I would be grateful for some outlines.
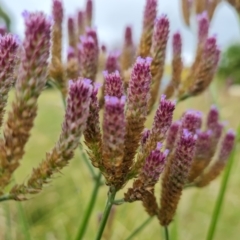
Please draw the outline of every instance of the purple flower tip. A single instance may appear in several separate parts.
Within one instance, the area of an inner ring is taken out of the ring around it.
[[[21,43],[20,37],[16,34],[13,34],[13,37],[18,45]]]
[[[140,64],[144,64],[145,62],[150,65],[152,61],[152,58],[151,57],[143,58],[139,56],[138,55],[136,62],[136,63]]]
[[[22,15],[24,19],[28,18],[30,14],[29,11],[25,10],[22,12]]]
[[[217,111],[218,113],[218,109],[216,105],[211,105],[211,106],[210,110],[213,111]]]
[[[74,82],[73,80],[69,80],[68,83],[68,84],[69,89]]]
[[[102,85],[101,83],[94,83],[94,88],[98,90],[100,90],[98,89],[103,86]]]
[[[206,46],[210,48],[211,48],[216,45],[217,40],[216,36],[211,36],[213,37],[209,37],[206,42]]]
[[[160,150],[162,147],[162,143],[158,142],[157,145],[156,149]]]
[[[87,78],[83,79],[83,82],[87,85],[91,85],[92,81],[89,79],[85,79]]]
[[[199,111],[191,110],[189,110],[184,113],[182,121],[183,127],[183,128],[187,128],[190,132],[195,133],[197,129],[199,129],[201,128],[202,120],[202,113]]]
[[[83,44],[86,43],[91,43],[93,46],[94,42],[94,39],[90,36],[81,36],[80,39]]]
[[[131,26],[127,26],[125,30],[125,43],[128,45],[132,45],[133,42],[132,37],[132,27]]]
[[[69,54],[73,54],[75,51],[73,47],[69,46],[68,45],[67,52]]]
[[[188,129],[184,128],[183,131],[183,137],[186,138],[187,138],[191,135],[192,135],[190,131]]]
[[[228,159],[231,152],[234,146],[235,138],[235,132],[231,129],[229,130],[228,130],[223,140],[221,148],[219,155],[219,161],[226,161]]]
[[[235,138],[236,134],[234,130],[232,129],[230,129],[227,131],[227,135],[231,138]]]
[[[119,99],[118,97],[112,96],[106,96],[104,97],[105,99],[106,104],[113,105],[115,105],[119,103],[122,104],[124,104],[126,100],[126,98],[127,97],[123,96]]]
[[[203,12],[197,15],[197,20],[200,21],[203,19],[207,19],[208,21],[208,15],[207,11],[203,11]]]
[[[191,133],[188,129],[183,129],[182,139],[183,137],[183,139],[191,141],[196,142],[196,141],[198,138],[197,134],[195,134]]]
[[[141,145],[143,146],[146,142],[149,137],[150,133],[150,130],[146,128],[145,128],[142,134]]]
[[[167,148],[164,152],[165,157],[167,157],[169,153],[169,150]]]
[[[106,104],[107,103],[116,104],[118,102],[118,98],[114,96],[106,96],[104,97],[105,99]]]
[[[182,46],[182,40],[181,35],[179,31],[178,30],[175,34],[174,32],[173,39],[173,44],[172,42],[173,46],[173,54],[175,55],[179,55],[181,54]]]

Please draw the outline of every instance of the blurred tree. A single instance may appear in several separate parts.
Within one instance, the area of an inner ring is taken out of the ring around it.
[[[230,46],[223,54],[220,63],[218,73],[219,78],[224,80],[228,79],[232,81],[232,83],[235,83],[240,84],[240,43]]]
[[[0,20],[4,22],[6,27],[9,32],[10,30],[11,24],[11,20],[8,14],[3,7],[3,5],[0,1]]]

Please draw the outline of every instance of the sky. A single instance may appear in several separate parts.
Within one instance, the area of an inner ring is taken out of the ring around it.
[[[100,40],[100,42],[106,44],[108,47],[117,44],[122,44],[124,31],[126,25],[131,25],[133,29],[134,40],[137,42],[141,33],[142,19],[145,0],[94,0],[94,26],[96,26]],[[193,16],[191,20],[191,27],[190,29],[184,25],[180,9],[180,0],[159,0],[158,9],[158,15],[165,14],[169,17],[170,23],[170,36],[177,31],[181,32],[183,40],[183,57],[185,63],[189,63],[193,60],[196,43],[196,22]],[[240,23],[238,23],[236,12],[226,3],[222,2],[215,11],[215,14],[211,24],[210,35],[216,34],[217,36],[220,49],[224,49],[232,43],[240,41]],[[23,38],[24,26],[21,14],[24,10],[32,11],[41,10],[51,15],[51,10],[52,0],[1,0],[7,10],[13,19],[14,28],[13,30]],[[85,0],[63,0],[65,11],[65,16],[74,15],[79,9],[83,8],[85,4]],[[169,61],[171,58],[171,48],[169,40],[167,55]]]

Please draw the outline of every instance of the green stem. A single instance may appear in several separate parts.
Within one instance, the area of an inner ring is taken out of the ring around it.
[[[7,224],[6,229],[5,236],[6,240],[11,240],[12,238],[12,234],[11,219],[10,208],[8,203],[5,203],[5,212],[7,220],[6,226]]]
[[[177,240],[178,238],[178,228],[177,224],[178,226],[177,221],[177,214],[175,214],[175,217],[173,222],[172,223],[172,228],[170,234],[170,235],[173,240]]]
[[[117,200],[116,200],[112,203],[115,205],[120,205],[126,202],[125,201],[124,199],[119,199]]]
[[[102,235],[103,233],[108,219],[112,206],[113,205],[116,193],[116,189],[114,188],[110,188],[108,194],[108,198],[103,214],[99,228],[97,235],[96,240],[101,240]]]
[[[94,188],[92,192],[91,198],[86,211],[82,222],[77,235],[76,240],[80,240],[84,238],[83,237],[86,231],[89,220],[93,210],[94,206],[96,202],[98,192],[101,185],[101,177],[102,175],[100,171],[99,171],[98,175],[96,179]]]
[[[132,232],[131,235],[126,238],[126,240],[130,240],[132,239],[140,232],[152,221],[153,217],[152,216],[150,217],[144,221],[141,225]]]
[[[25,236],[25,240],[31,240],[30,232],[29,231],[29,227],[25,212],[24,211],[23,207],[21,202],[18,202],[17,207],[18,205],[18,212],[20,216],[22,228],[22,230]]]
[[[208,231],[207,240],[212,240],[214,236],[219,217],[224,199],[225,194],[227,185],[232,167],[234,160],[236,148],[236,146],[234,146],[234,148],[232,152],[228,161],[228,164],[224,172],[221,185],[213,213]]]
[[[90,161],[85,153],[82,148],[82,145],[80,145],[79,148],[81,156],[89,171],[93,179],[96,181],[97,177],[97,176]]]
[[[11,200],[13,199],[11,195],[9,194],[4,195],[0,196],[0,202],[4,201]]]
[[[169,236],[168,227],[166,225],[164,228],[165,238],[165,240],[169,240],[170,239]]]

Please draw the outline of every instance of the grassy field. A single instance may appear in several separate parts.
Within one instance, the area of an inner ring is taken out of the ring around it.
[[[91,178],[87,169],[82,160],[78,151],[76,151],[76,156],[70,163],[68,167],[55,177],[51,184],[45,188],[42,192],[28,201],[19,204],[15,202],[9,202],[1,203],[0,208],[0,239],[13,240],[27,239],[24,233],[24,225],[22,219],[24,215],[26,219],[25,225],[28,229],[32,240],[60,240],[73,239],[76,233],[90,196],[93,185]],[[39,100],[39,111],[32,134],[26,149],[26,154],[23,159],[21,166],[15,174],[14,181],[19,183],[25,181],[33,168],[44,158],[46,151],[50,150],[57,139],[60,131],[63,114],[62,102],[60,96],[56,91],[50,90],[46,90],[41,96]],[[203,189],[186,189],[181,199],[174,225],[175,230],[170,233],[175,232],[178,240],[200,240],[205,239],[210,219],[220,184],[220,177],[209,186]],[[215,239],[220,240],[224,240],[228,239],[235,240],[239,239],[240,227],[240,200],[239,196],[240,186],[240,164],[239,159],[240,153],[240,149],[238,148],[225,200]],[[227,119],[229,127],[236,129],[239,123],[239,106],[240,98],[228,96],[225,90],[218,90],[214,96],[208,92],[204,93],[201,97],[190,99],[178,105],[174,118],[178,118],[185,109],[194,108],[200,110],[206,113],[213,101],[217,100],[219,107],[220,105],[222,119]],[[117,207],[116,212],[113,231],[111,239],[118,240],[124,239],[140,224],[148,217],[140,203],[134,203],[132,204],[125,204]],[[102,187],[90,223],[85,239],[94,239],[98,226],[99,215],[104,208],[107,190],[107,187]],[[161,239],[161,228],[155,218],[148,227],[139,235],[135,239],[143,240],[150,239]],[[121,198],[123,192],[120,192],[116,198]],[[151,123],[150,119],[147,124]]]

